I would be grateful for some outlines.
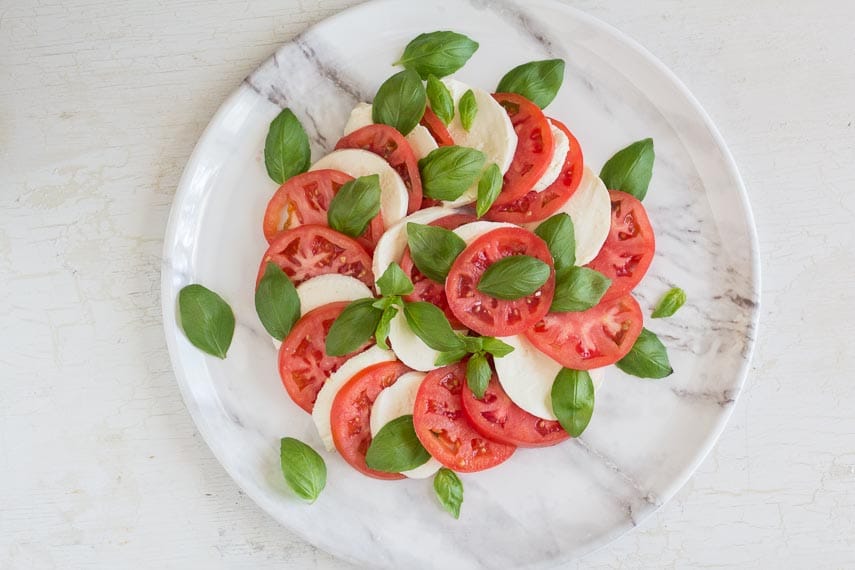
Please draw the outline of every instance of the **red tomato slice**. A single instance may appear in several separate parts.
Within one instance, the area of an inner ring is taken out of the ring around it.
[[[374,365],[362,370],[350,379],[340,390],[334,399],[331,411],[331,431],[335,446],[345,461],[359,471],[374,478],[389,480],[405,478],[402,474],[381,472],[369,468],[366,463],[365,456],[372,439],[370,429],[370,416],[372,405],[381,391],[395,383],[399,377],[411,369],[399,362],[387,362]]]
[[[283,385],[294,402],[304,410],[311,413],[318,393],[330,375],[352,356],[368,348],[371,343],[367,342],[357,350],[349,355],[336,357],[328,356],[325,351],[326,336],[332,324],[348,304],[347,302],[337,302],[321,306],[309,312],[299,319],[283,342],[279,352],[279,370]]]
[[[518,138],[516,150],[511,164],[503,179],[503,186],[500,196],[503,202],[513,201],[526,195],[541,177],[548,167],[553,153],[554,143],[548,120],[538,106],[521,95],[510,93],[497,93],[492,96],[504,107],[510,118]]]
[[[472,242],[456,259],[446,279],[445,290],[450,308],[460,322],[477,333],[488,336],[506,336],[522,333],[546,315],[553,299],[555,280],[552,257],[545,242],[530,231],[520,228],[500,228],[487,233]],[[522,254],[535,257],[551,266],[550,277],[542,287],[529,296],[514,300],[496,299],[477,290],[477,285],[486,269],[495,262],[503,258]]]
[[[421,120],[420,124],[426,128],[430,133],[439,146],[452,146],[454,142],[446,126],[431,109],[427,107]]]
[[[625,356],[629,352],[642,330],[643,324],[640,306],[631,295],[626,295],[615,300],[602,302],[589,310],[580,312],[550,313],[532,327],[526,334],[527,338],[541,351],[565,367],[577,370],[588,370],[613,364]]]
[[[354,131],[340,139],[336,145],[335,149],[363,149],[378,155],[385,159],[400,176],[404,183],[409,194],[408,205],[408,214],[420,209],[422,198],[422,186],[417,161],[409,143],[403,135],[393,127],[383,124],[372,124]]]
[[[525,411],[513,403],[502,387],[494,373],[482,399],[478,399],[468,387],[463,388],[462,397],[464,411],[476,430],[486,437],[502,443],[523,447],[542,447],[554,445],[569,438],[569,434],[562,428],[559,422],[539,418]]]
[[[531,191],[516,200],[508,201],[503,192],[485,216],[487,219],[521,224],[540,221],[557,212],[573,194],[579,186],[583,171],[583,157],[581,148],[577,140],[564,124],[554,119],[550,119],[552,124],[564,132],[568,137],[570,144],[561,172],[555,182],[540,192]]]
[[[614,299],[627,293],[636,287],[646,273],[653,259],[655,251],[655,240],[654,233],[645,209],[640,201],[629,194],[621,191],[610,190],[612,216],[610,232],[598,255],[586,266],[600,272],[612,280],[612,284],[604,296],[603,301]]]
[[[450,469],[460,472],[476,472],[496,466],[509,458],[515,450],[515,446],[491,440],[476,431],[464,412],[461,394],[465,383],[465,363],[462,362],[432,371],[426,375],[417,394],[414,407],[414,425],[417,436],[427,451],[442,464]]]
[[[336,273],[353,277],[360,280],[369,287],[373,287],[374,279],[371,267],[371,258],[355,240],[328,227],[319,225],[303,225],[280,233],[265,253],[261,262],[257,278],[257,284],[263,275],[268,261],[273,261],[290,277],[295,286],[309,279],[320,275]]]

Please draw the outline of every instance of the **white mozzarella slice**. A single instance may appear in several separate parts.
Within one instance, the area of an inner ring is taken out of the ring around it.
[[[429,371],[438,368],[434,363],[440,352],[431,348],[411,330],[402,311],[399,310],[390,323],[389,336],[389,342],[393,351],[402,362],[411,368],[420,371]]]
[[[357,177],[378,174],[380,179],[381,195],[381,213],[385,227],[389,228],[406,216],[409,197],[405,184],[396,171],[381,157],[368,151],[357,149],[343,149],[333,151],[315,163],[309,170],[330,169],[338,170],[356,178]]]
[[[300,302],[301,316],[318,307],[330,303],[344,301],[352,301],[373,296],[371,290],[361,281],[352,277],[338,274],[327,274],[312,278],[300,284],[296,289]]]
[[[539,192],[544,190],[555,182],[561,173],[570,145],[569,139],[563,131],[550,122],[550,129],[552,133],[554,144],[553,153],[548,166],[545,172],[533,187],[533,191]]]
[[[453,231],[466,242],[467,246],[486,233],[498,229],[508,227],[519,227],[514,224],[503,222],[477,221],[466,224],[460,226]]]
[[[408,372],[399,377],[394,384],[382,390],[378,395],[372,407],[370,417],[370,430],[373,437],[389,422],[399,417],[413,414],[415,399],[425,374],[421,372]],[[402,472],[406,477],[419,479],[430,477],[442,466],[436,459],[431,458],[424,464],[412,470]]]
[[[421,125],[416,125],[416,127],[405,137],[409,143],[417,160],[422,158],[438,147],[436,142],[433,137],[427,129]],[[373,124],[372,113],[372,105],[368,103],[360,102],[352,111],[344,129],[344,136],[360,128]]]
[[[377,346],[373,346],[367,350],[351,358],[342,364],[340,368],[329,377],[319,392],[312,413],[312,418],[317,428],[320,437],[327,451],[333,451],[335,447],[332,439],[330,415],[333,402],[341,387],[356,374],[366,368],[380,363],[394,361],[395,357],[394,353],[383,349]]]

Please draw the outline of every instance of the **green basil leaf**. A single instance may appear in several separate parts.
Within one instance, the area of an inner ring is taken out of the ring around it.
[[[431,457],[419,441],[414,428],[412,415],[405,415],[392,420],[382,427],[371,441],[365,456],[366,463],[369,468],[382,472],[397,473],[414,469],[426,463]]]
[[[326,465],[322,457],[312,448],[299,440],[289,437],[281,438],[280,447],[280,458],[282,473],[287,484],[298,497],[310,503],[314,502],[325,487],[327,475]]]
[[[386,297],[382,297],[375,299],[371,306],[384,311],[387,307],[400,303],[401,301],[400,297],[396,296],[390,296]]]
[[[388,305],[383,311],[375,331],[375,336],[376,344],[385,350],[390,350],[390,348],[387,341],[390,330],[390,322],[398,312],[398,308],[393,305]]]
[[[428,197],[438,200],[454,200],[458,198],[478,180],[486,159],[484,153],[472,148],[453,145],[441,147],[432,151],[418,162],[424,193]]]
[[[551,390],[551,400],[554,413],[562,427],[573,437],[579,437],[587,427],[593,414],[595,396],[593,383],[587,371],[580,371],[563,368],[557,375]]]
[[[464,66],[480,45],[464,35],[450,31],[436,31],[434,32],[421,34],[408,43],[400,59],[395,65],[401,65],[418,73],[422,79],[426,79],[432,74],[440,78],[452,74]]]
[[[460,338],[452,329],[443,312],[433,304],[426,302],[413,302],[404,304],[404,313],[406,320],[412,331],[432,349],[443,352],[459,350],[463,348],[463,343]]]
[[[563,82],[565,63],[560,59],[547,60],[534,61],[523,64],[512,69],[502,78],[496,90],[500,93],[516,93],[525,97],[543,109],[553,101]]]
[[[575,234],[573,222],[569,215],[565,213],[558,213],[539,224],[534,233],[546,242],[554,261],[554,266],[556,271],[575,265]]]
[[[489,266],[482,276],[477,286],[479,291],[497,299],[512,300],[521,298],[532,294],[545,284],[549,278],[551,271],[549,265],[539,259],[526,255],[515,255],[501,259]]]
[[[265,143],[264,156],[266,169],[271,179],[280,184],[293,176],[306,171],[309,167],[311,158],[308,136],[299,121],[291,110],[286,108],[271,122]]]
[[[506,356],[515,350],[513,347],[497,338],[487,336],[489,337],[482,337],[483,341],[483,350],[491,354],[496,358],[500,358]]]
[[[479,219],[484,216],[498,197],[502,189],[503,179],[501,171],[497,165],[494,163],[488,166],[483,172],[479,181],[478,186],[476,206],[476,214]]]
[[[391,262],[378,281],[376,282],[381,294],[385,296],[394,296],[407,295],[413,292],[414,288],[413,284],[411,280],[396,262]]]
[[[329,226],[334,229],[351,237],[357,237],[363,234],[371,221],[380,211],[381,193],[379,175],[374,174],[357,178],[342,185],[329,204],[327,217]]]
[[[452,120],[454,116],[454,102],[451,93],[444,83],[443,83],[433,75],[429,75],[427,79],[426,91],[430,107],[440,120],[447,126]]]
[[[653,140],[648,138],[633,143],[619,151],[606,162],[601,170],[600,177],[608,189],[617,190],[629,193],[639,200],[643,200],[647,193],[652,174],[655,156]]]
[[[469,353],[475,354],[483,351],[484,343],[484,337],[478,336],[469,336],[461,335],[460,338],[463,343],[464,350]]]
[[[393,127],[404,135],[409,134],[420,121],[424,113],[426,105],[426,94],[425,87],[418,75],[414,71],[406,70],[392,76],[381,85],[375,97],[372,108],[372,121],[377,124],[385,124]]]
[[[477,102],[473,91],[469,88],[463,95],[458,102],[458,110],[460,117],[461,124],[466,131],[469,131],[476,116],[478,111]]]
[[[584,267],[571,266],[556,272],[556,285],[553,299],[549,312],[577,312],[587,310],[597,305],[611,284],[611,280],[597,271]]]
[[[452,471],[444,467],[439,469],[434,478],[433,485],[436,496],[443,508],[451,514],[455,519],[459,519],[460,510],[463,500],[463,484],[457,475]]]
[[[191,284],[181,289],[178,296],[178,305],[181,325],[189,341],[200,350],[217,357],[224,359],[231,343],[235,327],[235,318],[231,308],[219,295],[199,284]]]
[[[466,371],[467,385],[477,398],[482,399],[492,375],[492,371],[486,357],[482,354],[475,354],[468,360]]]
[[[295,288],[289,278],[279,266],[272,262],[268,262],[265,268],[265,272],[255,292],[255,305],[257,313],[264,327],[272,337],[280,341],[284,339],[300,316],[300,300]]]
[[[453,263],[458,256],[466,247],[465,241],[452,231],[436,226],[423,225],[410,222],[407,226],[407,240],[413,262],[420,272],[435,282],[443,284]]]
[[[325,346],[326,353],[331,356],[344,356],[356,350],[372,336],[376,330],[382,316],[382,311],[373,306],[375,298],[364,298],[353,301],[347,306],[333,323],[327,335]]]
[[[669,290],[660,300],[652,314],[652,318],[663,318],[672,316],[686,303],[686,295],[684,290],[675,287]]]
[[[449,351],[440,351],[433,365],[440,367],[458,362],[468,354],[470,353],[462,348]]]
[[[615,364],[618,368],[628,374],[642,378],[661,379],[673,373],[673,369],[670,364],[666,348],[657,336],[652,332],[644,328],[628,354]]]

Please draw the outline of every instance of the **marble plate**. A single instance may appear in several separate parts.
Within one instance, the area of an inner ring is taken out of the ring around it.
[[[221,107],[197,145],[179,185],[165,238],[162,296],[165,331],[178,383],[198,428],[220,462],[246,493],[274,518],[315,545],[345,559],[374,567],[544,567],[581,556],[637,525],[676,493],[708,452],[725,425],[744,380],[754,342],[759,289],[758,248],[746,192],[724,142],[696,100],[663,65],[627,37],[587,15],[554,1],[443,0],[428,2],[389,0],[363,4],[322,22],[284,46],[254,72]],[[598,395],[595,417],[582,438],[547,450],[520,450],[499,469],[463,477],[466,497],[459,522],[438,508],[429,481],[381,482],[361,476],[333,454],[327,454],[328,487],[315,505],[307,506],[291,497],[280,475],[277,440],[287,434],[321,447],[309,417],[288,400],[276,372],[276,352],[253,311],[253,282],[265,243],[260,226],[265,204],[276,186],[266,176],[261,152],[269,122],[284,105],[292,108],[310,133],[315,160],[333,146],[354,103],[370,99],[406,43],[420,32],[452,28],[480,41],[480,48],[458,77],[490,90],[508,68],[529,60],[560,56],[568,62],[564,87],[547,111],[568,124],[583,145],[586,161],[596,171],[615,150],[644,136],[655,139],[657,158],[651,189],[645,202],[657,232],[657,257],[636,296],[646,310],[673,284],[685,288],[690,301],[675,317],[647,323],[667,343],[676,373],[662,381],[641,381],[612,370]],[[176,292],[189,282],[199,282],[221,293],[234,309],[239,323],[226,361],[205,356],[187,342],[174,320]]]

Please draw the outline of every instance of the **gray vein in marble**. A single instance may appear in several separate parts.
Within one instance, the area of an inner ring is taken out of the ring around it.
[[[369,97],[357,83],[346,78],[343,72],[338,68],[321,60],[317,55],[317,50],[312,46],[308,37],[308,32],[297,37],[294,42],[299,48],[305,56],[307,60],[312,61],[320,73],[322,77],[328,80],[341,91],[347,94],[356,101],[366,101]]]
[[[678,397],[685,400],[696,402],[713,403],[720,407],[725,407],[733,404],[735,400],[736,390],[731,389],[727,389],[720,391],[694,391],[672,387],[670,389],[673,394]]]
[[[555,57],[556,52],[555,44],[545,31],[542,25],[538,22],[528,13],[515,4],[501,0],[470,0],[471,4],[478,9],[486,8],[490,9],[507,20],[519,30],[540,45],[543,50],[547,55]]]

